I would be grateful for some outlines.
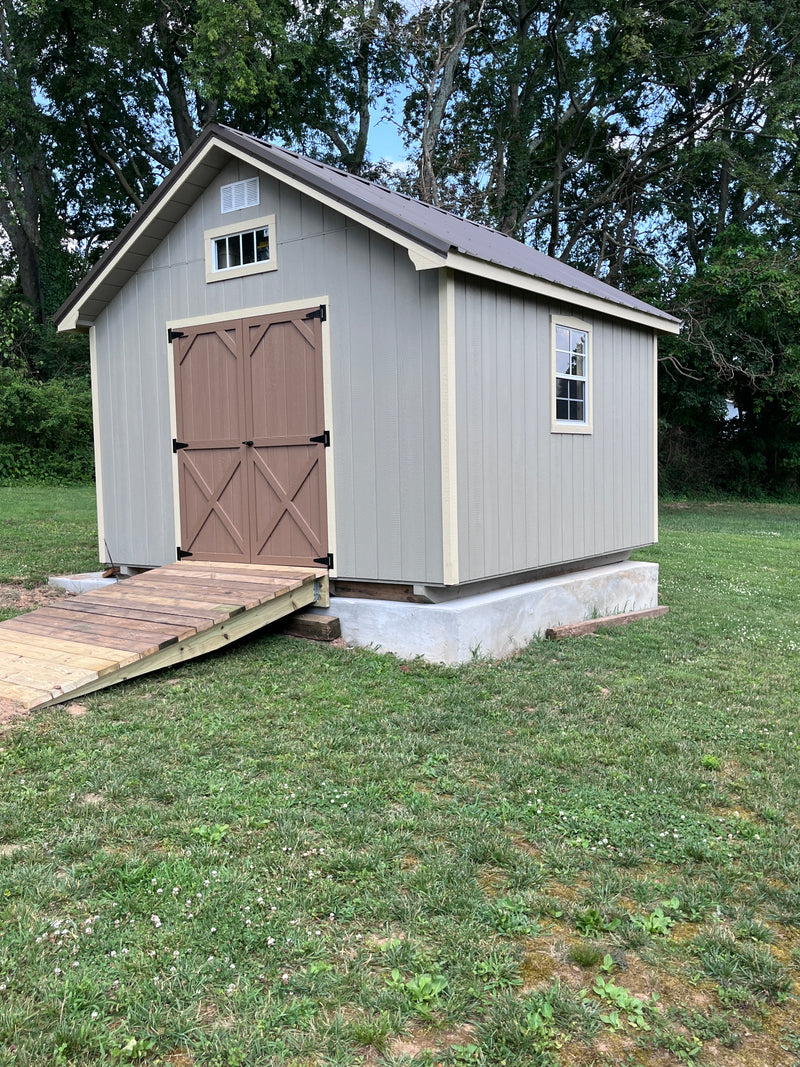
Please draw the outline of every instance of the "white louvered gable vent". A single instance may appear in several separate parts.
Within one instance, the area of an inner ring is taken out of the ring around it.
[[[221,212],[225,213],[244,208],[256,206],[260,203],[259,177],[248,179],[221,186]]]

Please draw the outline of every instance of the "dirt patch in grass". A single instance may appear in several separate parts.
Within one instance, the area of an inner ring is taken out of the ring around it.
[[[30,716],[30,713],[20,705],[7,699],[0,697],[0,733],[2,732],[2,728],[9,725],[16,720],[22,717]]]
[[[23,584],[11,583],[0,583],[0,610],[17,610],[21,612],[33,610],[65,596],[64,591],[43,585],[27,588]]]
[[[454,1046],[461,1046],[466,1045],[474,1039],[475,1028],[468,1024],[456,1029],[434,1033],[427,1031],[414,1032],[403,1034],[389,1040],[387,1044],[387,1052],[393,1057],[405,1056],[411,1058],[418,1056],[425,1052],[448,1051]]]

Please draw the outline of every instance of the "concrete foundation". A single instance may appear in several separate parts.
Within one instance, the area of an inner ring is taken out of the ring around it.
[[[338,597],[332,598],[330,608],[321,609],[340,618],[343,639],[350,644],[393,653],[403,658],[421,657],[429,662],[464,663],[476,657],[501,658],[513,654],[552,626],[578,623],[590,618],[656,607],[658,603],[658,564],[630,561],[495,590],[439,604],[419,604]]]
[[[88,572],[73,575],[53,576],[48,579],[48,585],[75,594],[87,592],[106,587],[117,583],[117,578],[103,578],[103,572]]]

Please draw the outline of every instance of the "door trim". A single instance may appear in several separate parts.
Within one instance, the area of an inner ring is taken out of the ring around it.
[[[246,318],[308,309],[313,310],[323,304],[328,306],[328,315],[321,325],[321,345],[323,380],[323,405],[326,429],[331,432],[331,445],[325,449],[324,465],[328,530],[328,546],[335,563],[339,559],[336,541],[335,506],[335,452],[336,436],[332,397],[332,377],[330,331],[330,299],[326,294],[303,299],[196,316],[169,319],[164,322],[162,335],[166,340],[168,328],[178,329],[182,326],[200,326],[218,322],[222,323]],[[177,436],[174,350],[172,342],[166,341],[169,396],[170,440]],[[181,545],[180,502],[178,472],[178,458],[175,453],[172,457],[172,486],[175,544]],[[329,571],[331,577],[338,576],[335,565]]]

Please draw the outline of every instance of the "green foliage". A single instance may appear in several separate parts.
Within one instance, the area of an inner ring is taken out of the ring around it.
[[[677,312],[688,324],[685,335],[661,341],[660,411],[662,419],[662,487],[674,491],[779,492],[800,487],[800,268],[800,252],[793,243],[731,227],[714,242],[699,270],[680,285],[676,295]],[[739,414],[731,422],[725,416],[725,398],[732,399]]]
[[[53,379],[43,382],[0,368],[0,482],[30,482],[67,483],[85,482],[93,477],[92,418],[90,385],[86,378]]]
[[[59,334],[51,322],[40,323],[36,320],[33,310],[13,285],[0,285],[0,370],[7,369],[21,376],[43,380],[87,375],[89,362],[87,337],[82,334]]]

